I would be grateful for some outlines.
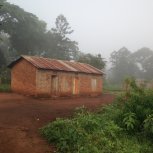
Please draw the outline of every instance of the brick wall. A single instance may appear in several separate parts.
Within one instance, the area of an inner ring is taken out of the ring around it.
[[[103,84],[102,80],[102,76],[96,75],[80,74],[79,76],[80,80],[79,78],[80,82],[80,94],[83,95],[98,95],[102,94],[102,86],[103,86],[102,82]],[[94,81],[94,85],[93,83]]]
[[[62,96],[81,95],[98,95],[102,94],[102,76],[100,75],[81,74],[77,74],[69,72],[59,72],[43,70],[38,70],[36,74],[37,74],[36,76],[37,92],[39,96],[49,96],[47,95],[54,96]],[[55,79],[56,82],[52,83]],[[55,89],[55,90],[53,89],[54,87]],[[54,78],[57,77],[56,79]],[[54,84],[54,86],[52,85],[53,84]]]
[[[36,93],[36,69],[33,65],[26,61],[26,60],[23,59],[19,62],[12,68],[11,73],[11,87],[12,91],[19,93],[25,94],[28,95],[35,95]]]

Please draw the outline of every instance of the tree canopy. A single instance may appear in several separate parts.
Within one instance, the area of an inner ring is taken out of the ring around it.
[[[153,72],[153,51],[148,48],[145,47],[140,49],[135,52],[131,52],[126,48],[124,47],[120,49],[120,50],[112,52],[111,56],[110,57],[111,66],[110,73],[110,78],[113,82],[118,83],[122,82],[127,76],[132,76],[136,78],[150,80],[152,80]]]
[[[81,53],[79,57],[78,58],[79,63],[80,62],[89,64],[101,70],[105,67],[105,62],[101,55],[101,54],[94,55],[90,54],[87,54]]]
[[[16,50],[19,55],[22,54],[28,54],[31,52],[35,52],[40,50],[43,49],[44,37],[44,35],[46,31],[46,23],[42,21],[41,21],[34,15],[25,11],[19,7],[13,4],[11,4],[5,1],[0,2],[3,4],[2,8],[0,9],[0,13],[1,25],[0,29],[6,33],[10,36],[10,41],[12,45],[13,48],[16,49]]]

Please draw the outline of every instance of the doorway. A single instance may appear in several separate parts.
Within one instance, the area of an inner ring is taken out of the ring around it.
[[[80,78],[76,77],[74,78],[73,79],[73,95],[78,95],[79,93],[79,79]]]
[[[52,75],[51,78],[51,95],[54,96],[58,96],[58,76],[56,75]]]

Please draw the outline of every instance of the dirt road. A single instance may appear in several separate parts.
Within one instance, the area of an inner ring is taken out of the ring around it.
[[[29,97],[24,96],[11,93],[0,93],[0,153],[50,153],[54,150],[53,146],[49,146],[45,140],[40,136],[38,129],[50,121],[54,120],[58,117],[65,117],[69,116],[73,113],[75,108],[83,105],[90,109],[94,109],[104,104],[110,103],[115,98],[112,95],[106,94],[100,97],[93,98],[89,97],[81,98],[68,98],[52,100],[53,99],[36,99]]]

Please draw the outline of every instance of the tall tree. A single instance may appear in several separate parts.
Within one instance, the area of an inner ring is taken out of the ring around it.
[[[137,75],[136,71],[137,73],[137,66],[133,61],[130,56],[131,56],[131,52],[126,48],[124,47],[120,49],[121,50],[115,51],[113,52],[110,57],[110,61],[112,65],[111,70],[110,68],[111,73],[110,74],[111,80],[115,83],[120,83],[128,76],[135,76]]]
[[[3,6],[0,10],[0,20],[2,24],[0,27],[0,31],[2,31],[2,30],[6,33],[10,35],[10,39],[13,49],[14,47],[17,51],[18,55],[23,54],[28,54],[32,52],[36,53],[42,50],[43,48],[44,40],[46,29],[46,23],[45,23],[42,21],[41,21],[34,15],[25,11],[19,7],[13,4],[11,4],[5,1],[6,0],[2,0],[0,1]]]
[[[74,41],[73,41],[68,37],[73,31],[69,25],[68,21],[67,20],[63,15],[59,15],[56,19],[55,26],[55,28],[52,28],[51,31],[48,32],[48,40],[50,40],[50,46],[48,50],[48,54],[52,57],[62,59],[71,60],[69,59],[74,59],[74,56],[79,49],[78,47],[78,43]]]
[[[56,27],[51,29],[53,30],[52,31],[57,34],[59,35],[64,39],[69,39],[65,37],[67,36],[67,35],[72,33],[75,31],[70,28],[72,27],[70,27],[68,22],[65,16],[61,14],[62,15],[59,15],[56,19],[55,23]]]

